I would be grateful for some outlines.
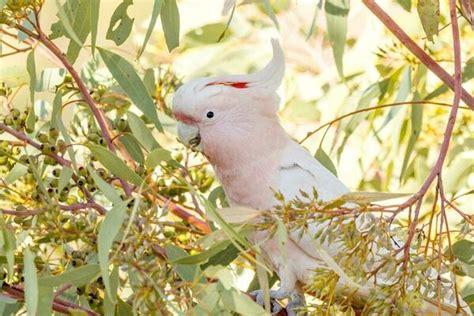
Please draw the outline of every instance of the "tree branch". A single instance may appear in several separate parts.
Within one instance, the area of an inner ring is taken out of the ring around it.
[[[361,0],[373,14],[400,40],[404,46],[410,50],[419,60],[439,78],[452,90],[456,92],[456,73],[454,78],[450,75],[430,56],[419,47],[402,29],[374,0]],[[461,87],[461,98],[467,106],[474,110],[474,97]],[[457,18],[454,11],[454,16],[451,16],[451,24],[456,19],[456,26],[452,25],[452,29],[457,28]],[[455,49],[456,51],[456,43],[454,43]],[[453,35],[454,37],[454,30]]]
[[[46,47],[49,51],[55,55],[71,75],[77,86],[83,96],[84,100],[88,105],[97,122],[109,149],[115,153],[115,147],[112,141],[107,124],[100,111],[85,85],[77,72],[61,50],[42,32],[35,34],[21,25],[15,23],[14,27],[35,39]],[[124,179],[119,179],[121,183],[126,195],[130,196],[132,191],[131,187]]]
[[[2,130],[8,133],[18,139],[34,147],[39,150],[41,149],[40,144],[37,143],[23,133],[12,128],[2,123],[0,123],[0,130]],[[56,160],[58,163],[64,166],[71,166],[71,162],[56,154],[50,153],[51,154],[46,154]]]

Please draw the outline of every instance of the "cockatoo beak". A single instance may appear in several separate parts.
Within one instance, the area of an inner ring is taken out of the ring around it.
[[[199,128],[192,125],[190,125],[180,122],[178,122],[177,126],[178,136],[179,140],[186,146],[192,149],[192,150],[201,152],[202,150],[201,141],[201,137],[199,132]]]

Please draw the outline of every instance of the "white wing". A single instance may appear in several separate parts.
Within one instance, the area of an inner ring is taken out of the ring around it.
[[[318,192],[319,198],[325,201],[334,199],[350,191],[341,181],[320,163],[305,149],[295,142],[291,142],[284,151],[279,165],[277,185],[274,189],[282,193],[286,200],[291,200],[297,196],[301,196],[300,190],[312,194],[314,188]],[[304,234],[300,239],[298,231],[290,233],[290,238],[303,250],[312,257],[320,259],[316,245],[312,236],[323,227],[320,225],[311,225],[308,230],[309,234]],[[334,255],[338,253],[339,246],[336,242],[330,245],[326,244],[322,245],[330,255]]]

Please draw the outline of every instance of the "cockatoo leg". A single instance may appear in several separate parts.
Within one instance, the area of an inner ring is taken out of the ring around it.
[[[288,291],[280,289],[281,290],[271,290],[269,294],[270,294],[270,301],[275,300],[280,300],[288,298],[288,304],[286,308],[288,316],[297,316],[297,309],[304,307],[304,301],[300,294],[296,290],[292,291]],[[257,290],[250,293],[254,297],[257,304],[264,306],[264,295],[263,290]],[[278,313],[282,307],[278,304],[272,304],[272,313]]]

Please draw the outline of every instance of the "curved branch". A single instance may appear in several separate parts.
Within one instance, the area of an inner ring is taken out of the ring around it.
[[[454,78],[449,74],[430,56],[412,40],[392,18],[373,0],[361,0],[371,12],[399,39],[404,46],[408,49],[429,69],[451,89],[456,93],[457,88],[461,88],[460,96],[464,103],[474,110],[474,97],[457,83],[457,72],[455,72]],[[457,24],[458,26],[456,14],[454,11],[454,16],[451,16],[451,20],[453,32],[454,37],[454,29],[458,29]],[[456,43],[454,43],[455,49],[456,51]],[[459,38],[459,31],[457,31],[458,35]],[[454,26],[454,20],[456,21]]]
[[[427,104],[432,105],[436,105],[448,107],[451,107],[451,105],[446,103],[429,101],[413,101],[399,102],[380,105],[375,106],[361,109],[347,113],[321,125],[316,129],[307,133],[307,134],[303,139],[299,141],[300,144],[325,127],[329,126],[343,119],[357,114],[374,110],[384,108],[397,106],[404,105],[423,105]],[[464,107],[459,107],[464,109],[468,109],[470,108]]]

